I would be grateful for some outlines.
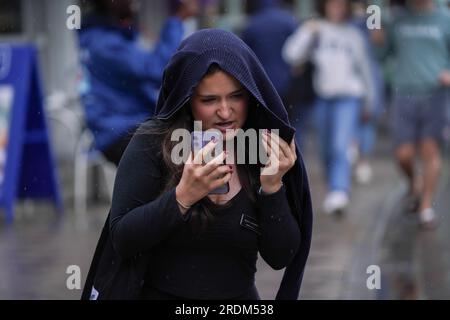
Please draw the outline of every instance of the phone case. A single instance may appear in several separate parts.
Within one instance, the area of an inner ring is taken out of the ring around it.
[[[218,135],[216,132],[205,132],[195,131],[192,135],[192,148],[194,152],[195,153],[200,151],[200,149],[207,145],[211,140],[213,137],[217,139],[221,139],[222,138],[219,133]],[[230,183],[226,183],[226,184],[211,191],[209,194],[224,194],[228,193],[230,189],[229,184]]]
[[[229,184],[228,182],[222,186],[211,191],[209,194],[224,194],[228,193],[230,189]]]

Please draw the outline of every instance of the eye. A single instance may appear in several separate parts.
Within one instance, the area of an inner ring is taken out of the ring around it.
[[[234,94],[230,97],[235,100],[239,100],[244,98],[244,94],[242,93],[236,93],[238,94]]]
[[[216,99],[212,98],[204,98],[206,99],[201,99],[201,102],[205,104],[210,104],[214,103]]]

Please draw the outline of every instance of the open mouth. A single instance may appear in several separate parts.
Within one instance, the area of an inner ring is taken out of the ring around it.
[[[234,127],[234,121],[229,121],[225,122],[218,122],[213,125],[218,129],[222,131],[224,131],[228,129],[233,129]]]

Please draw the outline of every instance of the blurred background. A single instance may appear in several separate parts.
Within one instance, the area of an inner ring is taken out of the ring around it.
[[[0,0],[0,134],[6,137],[1,143],[0,218],[0,299],[80,299],[81,290],[67,285],[70,265],[80,267],[82,288],[100,232],[109,209],[116,168],[111,146],[116,152],[120,146],[105,143],[97,120],[104,117],[103,111],[94,112],[94,96],[132,104],[123,91],[141,95],[147,111],[137,110],[135,115],[116,113],[116,129],[126,123],[130,128],[151,115],[165,64],[181,39],[198,29],[216,27],[236,33],[255,51],[285,103],[308,169],[315,212],[313,241],[301,292],[301,299],[450,299],[450,194],[448,153],[450,106],[446,99],[450,70],[450,22],[447,1],[419,0],[339,1],[289,0],[279,1],[200,0],[196,1],[125,1],[126,8],[108,7],[108,1],[24,0]],[[436,145],[416,149],[419,161],[412,162],[420,174],[431,172],[431,191],[426,191],[427,182],[420,182],[415,196],[423,202],[410,213],[412,187],[403,173],[409,149],[399,149],[408,138],[403,132],[420,130],[410,123],[401,122],[407,118],[417,122],[425,119],[422,127],[439,130]],[[273,271],[259,258],[256,284],[263,299],[274,299],[283,271]],[[126,83],[118,85],[119,98],[110,94],[102,79],[113,79],[115,67],[130,68],[130,78],[121,78]],[[103,60],[94,58],[107,56],[96,47],[115,45],[101,31],[104,27],[126,39]],[[437,26],[438,36],[430,29],[405,29],[404,38],[394,33],[394,24]],[[26,137],[35,133],[34,120],[43,134],[39,147],[30,148]],[[76,24],[76,11],[68,10],[73,5],[80,7],[80,31],[69,27]],[[369,285],[374,283],[370,266],[379,267],[380,277],[375,289]],[[92,19],[106,12],[115,18],[106,22]],[[433,228],[428,227],[426,209],[433,209]],[[40,96],[31,94],[34,88],[42,93],[42,105],[32,104]],[[419,104],[427,105],[401,114],[401,108]],[[427,16],[419,14],[421,9],[435,12]],[[429,72],[434,72],[436,81],[428,81]],[[33,186],[47,191],[34,193]],[[141,89],[143,78],[149,86]],[[378,20],[383,29],[376,29]]]

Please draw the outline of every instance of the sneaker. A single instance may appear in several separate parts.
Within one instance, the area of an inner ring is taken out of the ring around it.
[[[368,184],[372,180],[373,172],[371,166],[366,162],[362,162],[357,165],[355,169],[355,175],[356,181],[360,184],[364,185]]]
[[[435,229],[437,226],[437,221],[435,213],[433,209],[432,208],[428,208],[426,209],[425,209],[419,213],[419,227],[422,229],[430,230],[431,229]]]
[[[349,203],[349,198],[347,193],[343,191],[331,191],[327,196],[324,202],[323,207],[324,212],[329,215],[341,213],[343,213],[347,207]]]

